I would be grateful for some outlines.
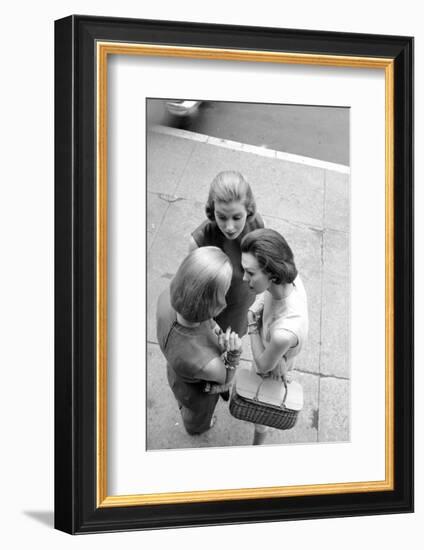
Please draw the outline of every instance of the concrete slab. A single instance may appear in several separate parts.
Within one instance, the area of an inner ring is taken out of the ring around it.
[[[350,240],[349,235],[344,232],[331,230],[325,230],[323,237],[323,256],[324,274],[330,274],[340,278],[344,278],[348,280],[350,276],[350,255],[349,244]]]
[[[324,188],[324,173],[321,169],[299,164],[292,163],[279,160],[271,160],[258,157],[257,166],[251,166],[255,171],[255,175],[260,174],[260,181],[255,184],[254,191],[260,213],[319,228],[323,228]]]
[[[155,323],[155,311],[157,298],[164,289],[168,287],[169,283],[188,251],[189,235],[204,219],[203,209],[192,200],[180,200],[169,204],[155,238],[155,242],[148,255],[147,300],[148,339],[156,342]]]
[[[246,334],[242,339],[242,353],[241,358],[249,362],[252,362],[253,358],[250,343],[250,337]]]
[[[173,448],[174,442],[179,441],[180,437],[180,432],[179,425],[181,420],[178,408],[172,392],[167,381],[166,370],[166,361],[162,354],[158,345],[152,344],[148,344],[147,349],[147,445],[148,450],[159,448]]]
[[[154,242],[155,237],[158,232],[164,215],[169,204],[169,203],[164,200],[160,198],[158,194],[149,192],[147,195],[147,218],[146,222],[147,238],[147,250],[149,251],[151,247]]]
[[[320,372],[327,375],[334,375],[346,378],[350,377],[349,350],[350,297],[349,269],[348,234],[334,231],[325,231],[324,236],[324,254],[322,308],[322,340]]]
[[[188,252],[189,239],[192,232],[205,218],[204,212],[202,207],[191,200],[182,199],[175,202],[170,202],[155,241],[155,249],[150,251],[149,260],[149,266],[153,268],[160,266],[163,272],[171,272],[175,271]]]
[[[321,378],[320,382],[319,399],[318,442],[336,442],[349,441],[350,435],[349,421],[350,403],[350,381],[333,378]]]
[[[324,227],[348,232],[350,228],[350,176],[345,174],[325,170],[325,196],[324,219]]]
[[[190,159],[185,168],[183,177],[177,189],[178,194],[184,197],[192,197],[205,202],[207,198],[210,185],[215,176],[221,171],[234,170],[244,173],[246,166],[251,160],[252,155],[248,155],[226,148],[217,147],[213,145],[195,142],[196,147]]]
[[[184,169],[195,147],[195,143],[190,140],[182,139],[158,134],[154,132],[147,132],[147,189],[151,192],[173,194],[180,181]]]
[[[210,183],[219,171],[232,170],[240,171],[250,183],[258,205],[258,210],[261,214],[273,216],[303,223],[323,228],[324,190],[324,173],[322,169],[265,157],[202,143],[198,143],[186,167],[177,190],[178,194],[185,197],[194,196],[206,197]]]
[[[227,401],[219,400],[216,409],[217,422],[211,430],[199,436],[191,436],[186,433],[181,419],[177,404],[168,384],[166,374],[166,363],[158,345],[149,343],[147,359],[147,446],[148,450],[187,448],[236,446],[251,445],[253,438],[253,424],[236,419],[230,415]],[[305,403],[304,409],[300,414],[296,425],[293,429],[284,431],[278,430],[270,430],[267,439],[267,444],[285,444],[313,442],[317,441],[318,376],[296,373],[295,377],[302,385],[304,389]]]

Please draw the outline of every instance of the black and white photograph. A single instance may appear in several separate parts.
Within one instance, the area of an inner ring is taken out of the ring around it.
[[[146,103],[147,304],[146,433],[147,451],[212,447],[340,443],[350,441],[350,107],[215,101],[178,98],[147,98]]]
[[[256,550],[266,543],[296,550],[357,550],[369,541],[387,550],[419,549],[424,519],[424,473],[420,466],[424,458],[424,403],[418,391],[424,386],[424,294],[420,281],[424,279],[424,184],[424,128],[424,30],[419,2],[381,3],[358,0],[347,5],[328,0],[295,2],[159,1],[27,2],[7,2],[3,11],[2,151],[0,196],[1,276],[2,458],[1,547],[5,549],[84,550],[132,549],[216,550],[218,546]]]

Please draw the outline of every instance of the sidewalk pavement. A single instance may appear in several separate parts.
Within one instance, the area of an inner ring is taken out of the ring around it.
[[[305,286],[308,297],[310,328],[308,342],[297,359],[295,377],[303,386],[305,404],[294,429],[286,431],[271,430],[266,441],[270,444],[349,441],[350,370],[349,353],[350,286],[349,279],[349,176],[326,165],[320,166],[279,158],[257,148],[244,148],[230,142],[215,140],[211,143],[197,140],[195,134],[172,135],[159,127],[150,128],[147,137],[147,221],[148,253],[147,276],[147,450],[213,446],[217,447],[252,444],[253,424],[234,419],[230,414],[227,403],[220,399],[216,411],[218,420],[214,428],[200,436],[190,436],[185,432],[177,405],[166,379],[166,364],[157,342],[155,326],[155,309],[158,296],[166,288],[187,252],[190,233],[205,219],[204,206],[210,182],[218,172],[225,170],[239,170],[250,183],[266,227],[275,229],[284,235],[293,250],[297,267]],[[247,365],[251,358],[249,342],[246,336],[243,340],[242,363]]]

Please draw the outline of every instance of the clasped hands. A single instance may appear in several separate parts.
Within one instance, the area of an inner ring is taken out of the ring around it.
[[[241,339],[237,333],[231,330],[231,327],[228,327],[224,333],[221,329],[217,329],[218,343],[222,351],[222,352],[226,352],[231,354],[238,355],[241,353],[242,344]]]

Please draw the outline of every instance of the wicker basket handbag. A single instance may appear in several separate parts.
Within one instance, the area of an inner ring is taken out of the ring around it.
[[[267,378],[263,378],[249,369],[240,369],[237,373],[230,401],[230,413],[236,418],[250,422],[284,430],[293,428],[297,420],[299,412],[303,407],[303,393],[302,386],[294,381],[286,386],[283,381],[274,380]]]

